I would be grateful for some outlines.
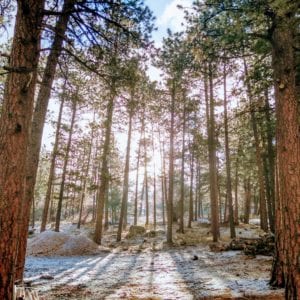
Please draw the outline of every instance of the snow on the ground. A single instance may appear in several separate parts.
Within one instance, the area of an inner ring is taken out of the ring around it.
[[[120,243],[115,243],[116,233],[112,230],[108,231],[104,237],[103,244],[111,248],[109,253],[101,252],[94,256],[74,256],[40,257],[28,256],[26,262],[25,281],[38,291],[42,298],[46,300],[83,299],[89,300],[108,299],[170,299],[240,299],[284,299],[282,290],[272,290],[268,284],[272,261],[272,257],[259,256],[250,259],[239,251],[233,251],[214,253],[209,250],[208,244],[211,240],[209,227],[194,222],[192,229],[187,229],[185,234],[174,233],[175,246],[170,248],[165,245],[165,236],[161,234],[153,235],[150,230],[143,236],[124,240]],[[74,237],[82,237],[83,232],[88,233],[88,228],[83,228],[81,232],[75,230],[73,226],[65,226],[65,231],[59,235],[68,237],[72,242],[67,243],[67,249],[76,248],[77,243]],[[241,224],[237,229],[237,235],[241,237],[258,237],[261,233],[257,226]],[[227,240],[229,235],[229,228],[221,227],[222,240]],[[39,240],[46,241],[46,235],[58,234],[47,231],[44,238]],[[38,239],[42,234],[37,234],[33,239]],[[81,255],[88,253],[80,252]]]
[[[255,296],[255,299],[283,299],[282,290],[271,290],[268,285],[268,281],[272,258],[261,256],[254,259],[249,259],[238,251],[232,251],[221,253],[212,253],[204,246],[191,246],[184,248],[173,248],[161,251],[148,251],[137,253],[123,252],[104,254],[94,257],[54,257],[50,258],[28,257],[26,264],[25,282],[31,281],[32,288],[37,288],[42,296],[47,300],[56,299],[139,299],[203,299],[207,297],[248,298]],[[193,260],[194,255],[198,256],[198,260]],[[44,280],[50,276],[54,280]]]
[[[61,232],[46,231],[39,234],[34,237],[29,239],[27,249],[27,255],[40,256],[46,256],[61,255],[65,256],[82,255],[90,255],[99,253],[99,248],[97,244],[96,244],[85,236],[81,235],[74,235]]]

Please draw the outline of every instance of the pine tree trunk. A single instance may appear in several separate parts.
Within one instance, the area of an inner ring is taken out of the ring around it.
[[[240,144],[240,140],[238,143],[238,147],[236,160],[235,167],[235,199],[234,216],[234,220],[235,224],[238,224],[239,222],[239,217],[238,219],[239,211],[239,205],[238,196],[239,178],[239,172],[238,174],[239,166],[239,160]]]
[[[300,243],[299,239],[300,235],[300,224],[299,220],[300,212],[300,142],[299,131],[300,121],[299,117],[300,113],[299,100],[297,97],[296,79],[295,65],[296,67],[294,46],[297,31],[295,19],[296,9],[286,14],[279,14],[274,17],[274,30],[272,34],[272,61],[274,72],[275,89],[276,111],[276,136],[277,140],[276,149],[277,170],[276,168],[277,188],[276,193],[277,197],[276,222],[276,252],[273,266],[272,283],[279,286],[285,285],[285,299],[300,299],[300,271],[299,267],[300,261]]]
[[[148,178],[148,170],[147,165],[148,161],[147,152],[147,145],[146,136],[145,121],[143,117],[143,126],[142,124],[143,130],[143,140],[144,146],[144,175],[145,193],[145,201],[146,219],[145,224],[146,226],[149,225],[149,197]]]
[[[140,202],[139,211],[139,216],[142,216],[143,208],[143,202],[145,190],[145,173],[144,175],[142,187]]]
[[[191,228],[192,226],[193,214],[194,210],[193,195],[193,189],[194,171],[194,155],[193,151],[192,146],[191,147],[192,142],[190,142],[190,147],[192,154],[191,152],[190,167],[190,182],[189,199],[189,215],[188,224],[188,228]]]
[[[204,218],[203,208],[203,204],[201,190],[201,173],[200,158],[198,162],[197,173],[197,185],[198,195],[198,217],[203,218]]]
[[[110,150],[110,144],[111,134],[112,122],[114,102],[115,95],[114,86],[108,102],[107,109],[107,113],[105,125],[105,137],[101,162],[101,168],[99,177],[100,181],[100,184],[97,196],[97,203],[96,222],[94,236],[93,241],[98,244],[101,244],[102,234],[104,205],[108,186],[109,177],[108,162],[108,158]]]
[[[244,185],[245,198],[244,207],[244,220],[243,220],[245,224],[249,224],[250,209],[251,205],[251,187],[250,180],[248,177],[246,180],[245,178]]]
[[[169,186],[168,190],[167,209],[167,243],[172,245],[173,241],[173,235],[172,231],[173,219],[173,205],[174,183],[174,137],[175,125],[174,127],[175,119],[175,84],[174,80],[172,84],[171,97],[171,114],[170,135],[170,140],[169,161]]]
[[[145,181],[145,203],[146,217],[145,226],[149,225],[149,194],[148,181],[147,164],[147,158],[146,149],[145,152],[146,157],[145,162],[145,171],[144,175]]]
[[[162,217],[163,225],[165,225],[165,211],[167,195],[166,177],[165,166],[165,161],[164,144],[164,140],[161,141],[160,130],[159,131],[160,150],[161,162],[161,171],[162,169],[161,183],[162,201]]]
[[[227,105],[227,84],[226,80],[227,78],[226,69],[226,65],[224,62],[224,71],[223,75],[224,79],[224,119],[225,141],[225,147],[226,169],[226,188],[227,200],[229,212],[230,235],[231,238],[235,238],[236,236],[234,222],[233,202],[232,195],[232,190],[231,169],[230,157],[229,140],[228,126]]]
[[[198,221],[197,220],[199,217],[198,213],[199,209],[199,198],[198,181],[198,160],[196,163],[196,167],[195,184],[195,195],[194,199],[195,197],[194,204],[195,202],[194,209],[194,221]]]
[[[99,188],[98,189],[99,183],[99,178],[98,178],[100,166],[99,159],[99,149],[100,139],[98,134],[96,134],[97,138],[96,137],[96,142],[95,151],[93,155],[93,168],[92,172],[93,182],[93,186],[98,187],[94,190],[93,197],[93,205],[92,218],[92,222],[94,223],[96,219],[97,204],[97,200]],[[100,137],[103,135],[103,132],[101,132]]]
[[[130,156],[131,145],[132,125],[133,112],[133,108],[131,106],[129,113],[129,123],[127,141],[126,155],[125,166],[124,174],[123,187],[123,191],[121,205],[120,215],[118,228],[117,237],[117,241],[121,241],[122,230],[124,226],[128,225],[124,223],[126,211],[126,208],[128,200],[129,177]]]
[[[77,101],[76,98],[72,104],[72,114],[70,126],[69,133],[66,150],[64,160],[62,176],[59,195],[58,202],[56,217],[55,224],[55,231],[59,233],[62,208],[63,198],[65,186],[65,181],[67,173],[67,168],[69,160],[70,150],[72,139],[73,131],[75,123],[75,120],[77,108]]]
[[[181,177],[180,182],[181,184],[180,189],[180,193],[179,212],[180,219],[179,222],[179,231],[180,233],[184,233],[184,199],[185,195],[184,182],[185,162],[184,164],[185,156],[185,142],[186,122],[186,108],[185,97],[184,100],[183,116],[182,135],[182,141],[181,160]]]
[[[210,97],[208,98],[207,78],[205,78],[205,95],[207,106],[207,112],[209,112],[209,116],[207,119],[209,120],[208,129],[208,141],[209,163],[209,172],[210,190],[211,212],[211,222],[213,238],[213,242],[217,242],[219,238],[220,234],[219,229],[219,218],[218,189],[216,153],[215,128],[214,104],[213,85],[213,80],[212,67],[210,63],[209,68],[209,77]]]
[[[247,96],[248,96],[250,103],[250,109],[251,123],[254,137],[256,153],[256,162],[258,170],[259,193],[260,197],[260,226],[263,231],[268,231],[268,224],[267,211],[265,191],[265,181],[263,169],[262,155],[261,150],[260,142],[258,133],[257,122],[254,109],[252,96],[250,84],[248,79],[248,68],[244,57],[244,68],[246,79]]]
[[[57,124],[55,136],[55,140],[52,152],[51,158],[51,162],[48,180],[47,183],[47,189],[46,193],[44,206],[42,215],[42,219],[40,232],[41,232],[45,231],[48,218],[48,214],[51,197],[52,185],[55,175],[55,164],[56,160],[59,141],[59,139],[61,124],[62,115],[64,103],[64,97],[62,97],[61,101],[60,106]]]
[[[34,228],[35,226],[35,200],[34,197],[32,201],[31,214],[31,227]]]
[[[0,212],[0,299],[12,300],[13,296],[13,287],[16,277],[16,267],[18,254],[26,256],[24,252],[27,246],[19,245],[20,238],[27,236],[31,203],[29,203],[28,211],[26,215],[27,219],[22,220],[23,214],[23,199],[25,191],[26,165],[26,157],[29,144],[29,138],[30,126],[33,110],[35,89],[39,56],[40,38],[44,1],[40,0],[25,0],[17,2],[17,11],[14,35],[11,51],[8,70],[9,72],[5,85],[2,110],[0,121]]]
[[[43,131],[51,89],[54,78],[56,66],[60,55],[67,25],[69,18],[69,14],[66,13],[61,15],[55,28],[55,35],[54,39],[44,72],[42,82],[36,102],[31,127],[31,135],[27,152],[26,171],[26,189],[23,204],[22,223],[19,242],[18,270],[17,277],[20,281],[23,276],[23,272],[25,261],[25,255],[27,243],[28,228],[29,222],[30,209],[34,196],[34,188],[35,186],[39,160]],[[68,11],[74,7],[75,0],[66,0],[63,9],[64,12]]]
[[[156,229],[157,221],[156,200],[156,175],[154,170],[154,174],[153,191],[153,221],[154,229]]]
[[[157,222],[157,218],[156,199],[156,166],[155,161],[154,159],[153,168],[153,177],[154,175],[153,182],[153,221],[154,229],[156,229]],[[154,135],[154,128],[152,123],[152,141],[153,157],[155,156],[155,152]]]
[[[268,91],[266,88],[265,93],[265,114],[267,129],[267,145],[268,153],[267,157],[268,161],[268,167],[270,191],[270,203],[272,216],[272,220],[270,222],[270,228],[273,233],[275,230],[275,170],[275,156],[273,142],[274,136],[272,128],[271,120],[270,107],[269,100]]]
[[[141,147],[141,143],[142,131],[141,129],[140,136],[138,146],[137,162],[136,169],[136,175],[135,192],[134,209],[134,225],[137,225],[138,209],[138,196],[139,178],[139,167],[140,163]]]
[[[81,225],[82,214],[83,210],[83,206],[85,198],[86,192],[86,186],[90,168],[91,157],[93,145],[94,133],[94,126],[91,130],[91,136],[90,140],[89,145],[86,168],[83,176],[82,179],[83,180],[81,197],[80,202],[79,215],[77,224],[77,228],[79,229]],[[94,114],[94,120],[92,121],[95,121],[95,116]]]
[[[109,226],[109,194],[110,186],[110,182],[109,180],[106,193],[105,202],[104,211],[105,209],[104,216],[104,229],[105,231],[108,230]],[[110,174],[110,171],[109,172]]]

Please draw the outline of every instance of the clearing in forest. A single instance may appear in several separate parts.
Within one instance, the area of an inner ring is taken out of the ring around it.
[[[145,234],[126,239],[119,243],[115,242],[116,233],[114,228],[107,232],[99,253],[94,255],[68,256],[53,256],[49,253],[45,256],[27,256],[25,282],[39,291],[41,299],[75,299],[185,299],[283,299],[283,290],[272,290],[268,284],[272,261],[272,257],[259,255],[255,257],[250,257],[239,251],[212,252],[209,247],[210,238],[208,225],[194,223],[193,229],[187,229],[185,234],[174,233],[174,247],[168,247],[165,242],[165,236],[162,228],[155,230],[147,231]],[[237,229],[237,236],[247,238],[256,238],[261,232],[256,225],[241,225]],[[69,226],[68,231],[60,234],[67,236],[77,236],[77,240],[89,231],[86,227],[79,231]],[[229,229],[224,227],[220,229],[225,242],[229,234]],[[38,244],[29,241],[29,249],[38,248]],[[70,238],[66,244],[70,246]],[[71,253],[69,248],[65,254]],[[37,239],[38,235],[31,240]]]

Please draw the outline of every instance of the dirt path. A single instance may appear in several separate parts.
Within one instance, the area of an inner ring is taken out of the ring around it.
[[[116,251],[98,256],[72,257],[27,257],[25,279],[31,283],[32,287],[38,289],[42,299],[50,300],[55,299],[89,299],[93,300],[104,299],[178,299],[182,300],[195,299],[283,299],[283,290],[271,290],[268,284],[271,261],[270,257],[259,256],[255,258],[249,258],[237,251],[233,252],[213,253],[205,246],[190,246],[183,248],[179,247],[157,251],[146,249],[142,251]]]

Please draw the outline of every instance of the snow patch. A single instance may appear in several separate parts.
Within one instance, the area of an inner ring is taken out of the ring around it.
[[[91,255],[99,253],[100,249],[98,245],[89,239],[85,236],[81,235],[75,235],[59,232],[50,231],[46,231],[39,234],[28,241],[27,255],[38,256],[66,256],[87,255]]]

